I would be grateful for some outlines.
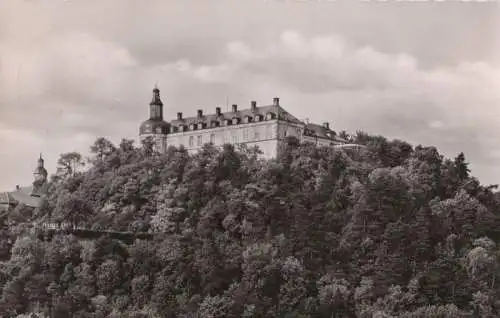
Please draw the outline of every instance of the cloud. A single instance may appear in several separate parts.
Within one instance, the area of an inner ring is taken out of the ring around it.
[[[3,172],[0,189],[9,188],[18,183],[31,182],[30,172],[40,151],[45,152],[52,172],[59,153],[74,150],[86,152],[93,136],[105,136],[117,141],[122,137],[136,137],[139,122],[147,117],[147,109],[153,84],[158,80],[168,119],[178,111],[194,114],[197,107],[209,112],[227,102],[245,104],[254,99],[260,104],[270,104],[273,96],[280,96],[283,106],[298,117],[318,122],[329,120],[335,129],[353,131],[359,129],[425,144],[434,144],[449,156],[464,151],[478,173],[490,183],[500,179],[500,169],[494,168],[500,147],[493,137],[499,134],[499,85],[498,42],[493,41],[499,14],[483,6],[468,10],[447,3],[438,8],[338,3],[300,5],[290,2],[211,2],[187,1],[182,3],[153,1],[147,6],[127,0],[100,2],[91,0],[83,2],[0,1],[0,145],[0,165],[14,167]],[[447,11],[447,25],[442,24],[444,6]]]
[[[500,69],[483,62],[463,61],[455,65],[423,69],[419,67],[418,59],[407,53],[385,53],[371,46],[356,47],[337,35],[317,35],[309,38],[298,32],[284,31],[278,40],[263,47],[252,47],[249,43],[235,42],[227,46],[228,62],[225,69],[229,75],[226,80],[234,82],[245,74],[244,86],[250,83],[258,87],[261,80],[269,97],[273,90],[281,90],[286,94],[287,108],[300,117],[310,116],[317,120],[328,117],[336,120],[338,129],[364,129],[371,132],[410,140],[415,143],[434,144],[441,147],[445,154],[452,155],[464,150],[476,167],[487,162],[490,153],[499,151],[500,145],[485,141],[499,133],[500,115],[500,91]],[[307,100],[304,104],[300,103],[301,98]],[[341,107],[343,114],[338,114]]]

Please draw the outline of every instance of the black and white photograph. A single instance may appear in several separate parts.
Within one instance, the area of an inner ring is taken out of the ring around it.
[[[487,318],[500,317],[500,38],[500,0],[0,0],[0,318]]]

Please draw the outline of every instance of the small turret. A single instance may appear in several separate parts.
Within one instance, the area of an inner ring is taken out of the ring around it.
[[[169,124],[163,120],[163,104],[160,97],[160,92],[156,84],[153,90],[153,95],[152,100],[150,103],[150,118],[142,123],[140,127],[139,132],[140,136],[144,135],[153,134],[167,134],[170,129]]]
[[[154,137],[154,148],[158,150],[158,152],[162,152],[166,151],[167,143],[167,135],[171,129],[171,125],[163,120],[163,104],[160,97],[160,91],[156,84],[153,90],[153,96],[151,101],[149,105],[150,111],[150,115],[149,119],[145,121],[140,125],[139,130],[139,137],[142,142],[147,138]]]
[[[41,152],[38,160],[38,166],[36,167],[40,168],[44,168],[44,158],[43,160],[42,155]]]
[[[44,166],[44,158],[43,160],[42,155],[41,153],[37,163],[37,166],[33,173],[34,177],[33,186],[32,196],[40,196],[40,194],[42,187],[46,184],[47,180],[47,175],[48,175],[47,171]]]
[[[156,84],[153,90],[153,95],[152,100],[150,103],[150,119],[155,120],[163,120],[163,104],[160,97],[160,92]]]

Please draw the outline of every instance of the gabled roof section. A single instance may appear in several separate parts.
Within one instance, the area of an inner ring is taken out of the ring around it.
[[[252,119],[259,115],[265,118],[268,113],[271,113],[275,115],[275,119],[284,121],[295,124],[304,126],[304,133],[305,135],[341,143],[347,143],[347,141],[339,136],[332,130],[328,127],[321,125],[303,122],[285,110],[279,103],[279,99],[275,98],[275,102],[271,105],[257,106],[252,101],[252,107],[250,108],[234,111],[221,112],[219,113],[203,114],[201,110],[199,110],[198,116],[187,117],[180,119],[170,120],[171,126],[179,126],[183,125],[188,126],[194,124],[198,124],[202,123],[204,128],[213,127],[211,124],[214,122],[222,122],[226,120],[232,121],[235,118],[243,119],[248,116]],[[236,109],[235,104],[232,109]],[[216,111],[220,111],[219,107]]]
[[[299,124],[303,124],[305,123],[301,121],[291,114],[289,113],[284,109],[280,106],[276,106],[278,111],[278,116],[280,120],[282,120],[293,123]]]
[[[29,207],[35,208],[39,205],[40,201],[40,197],[32,196],[33,187],[29,186],[27,187],[20,187],[20,188],[10,192],[0,192],[0,205],[4,205],[4,206],[21,204],[21,203]]]
[[[270,112],[276,115],[277,119],[295,123],[298,124],[303,124],[303,122],[299,120],[294,116],[289,113],[280,106],[272,105],[267,106],[260,106],[253,109],[249,108],[236,111],[237,112],[230,111],[226,112],[222,112],[219,116],[215,113],[209,114],[205,114],[199,118],[198,116],[186,117],[180,120],[176,119],[170,121],[172,125],[187,125],[201,123],[205,123],[208,125],[213,121],[231,120],[236,117],[237,118],[244,118],[245,116],[249,116],[253,118],[257,115],[265,116]]]
[[[345,143],[347,142],[346,140],[340,137],[333,131],[326,127],[325,126],[311,123],[307,123],[306,126],[305,134],[311,136],[313,136],[324,139],[332,140]]]
[[[17,190],[14,191],[9,193],[18,203],[21,203],[29,207],[33,207],[33,208],[37,207],[40,201],[40,197],[32,196],[33,187],[29,186],[30,187],[22,187]]]

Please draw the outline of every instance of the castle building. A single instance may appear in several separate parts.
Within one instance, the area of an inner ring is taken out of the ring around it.
[[[262,151],[265,158],[275,158],[284,144],[285,137],[294,136],[302,142],[311,142],[319,146],[336,146],[345,145],[347,141],[341,138],[332,130],[327,122],[322,125],[303,122],[285,110],[281,105],[278,97],[273,98],[272,104],[259,106],[254,100],[250,102],[249,108],[239,109],[237,104],[232,105],[231,111],[223,112],[220,107],[215,107],[215,113],[204,114],[202,109],[197,110],[196,116],[184,117],[182,112],[177,112],[177,118],[165,122],[163,116],[163,104],[160,97],[160,90],[156,86],[153,90],[153,97],[150,103],[150,118],[142,123],[139,130],[139,137],[141,141],[149,137],[153,140],[157,152],[165,152],[168,146],[174,146],[178,147],[182,145],[191,153],[198,151],[204,144],[209,143],[219,146],[226,144],[245,144],[249,147],[256,146]]]
[[[41,197],[46,192],[48,184],[47,179],[48,173],[44,166],[44,162],[41,153],[36,167],[33,173],[34,180],[31,186],[22,187],[16,186],[15,190],[8,192],[0,192],[0,212],[10,211],[19,204],[22,204],[29,208],[35,208],[39,205]]]

